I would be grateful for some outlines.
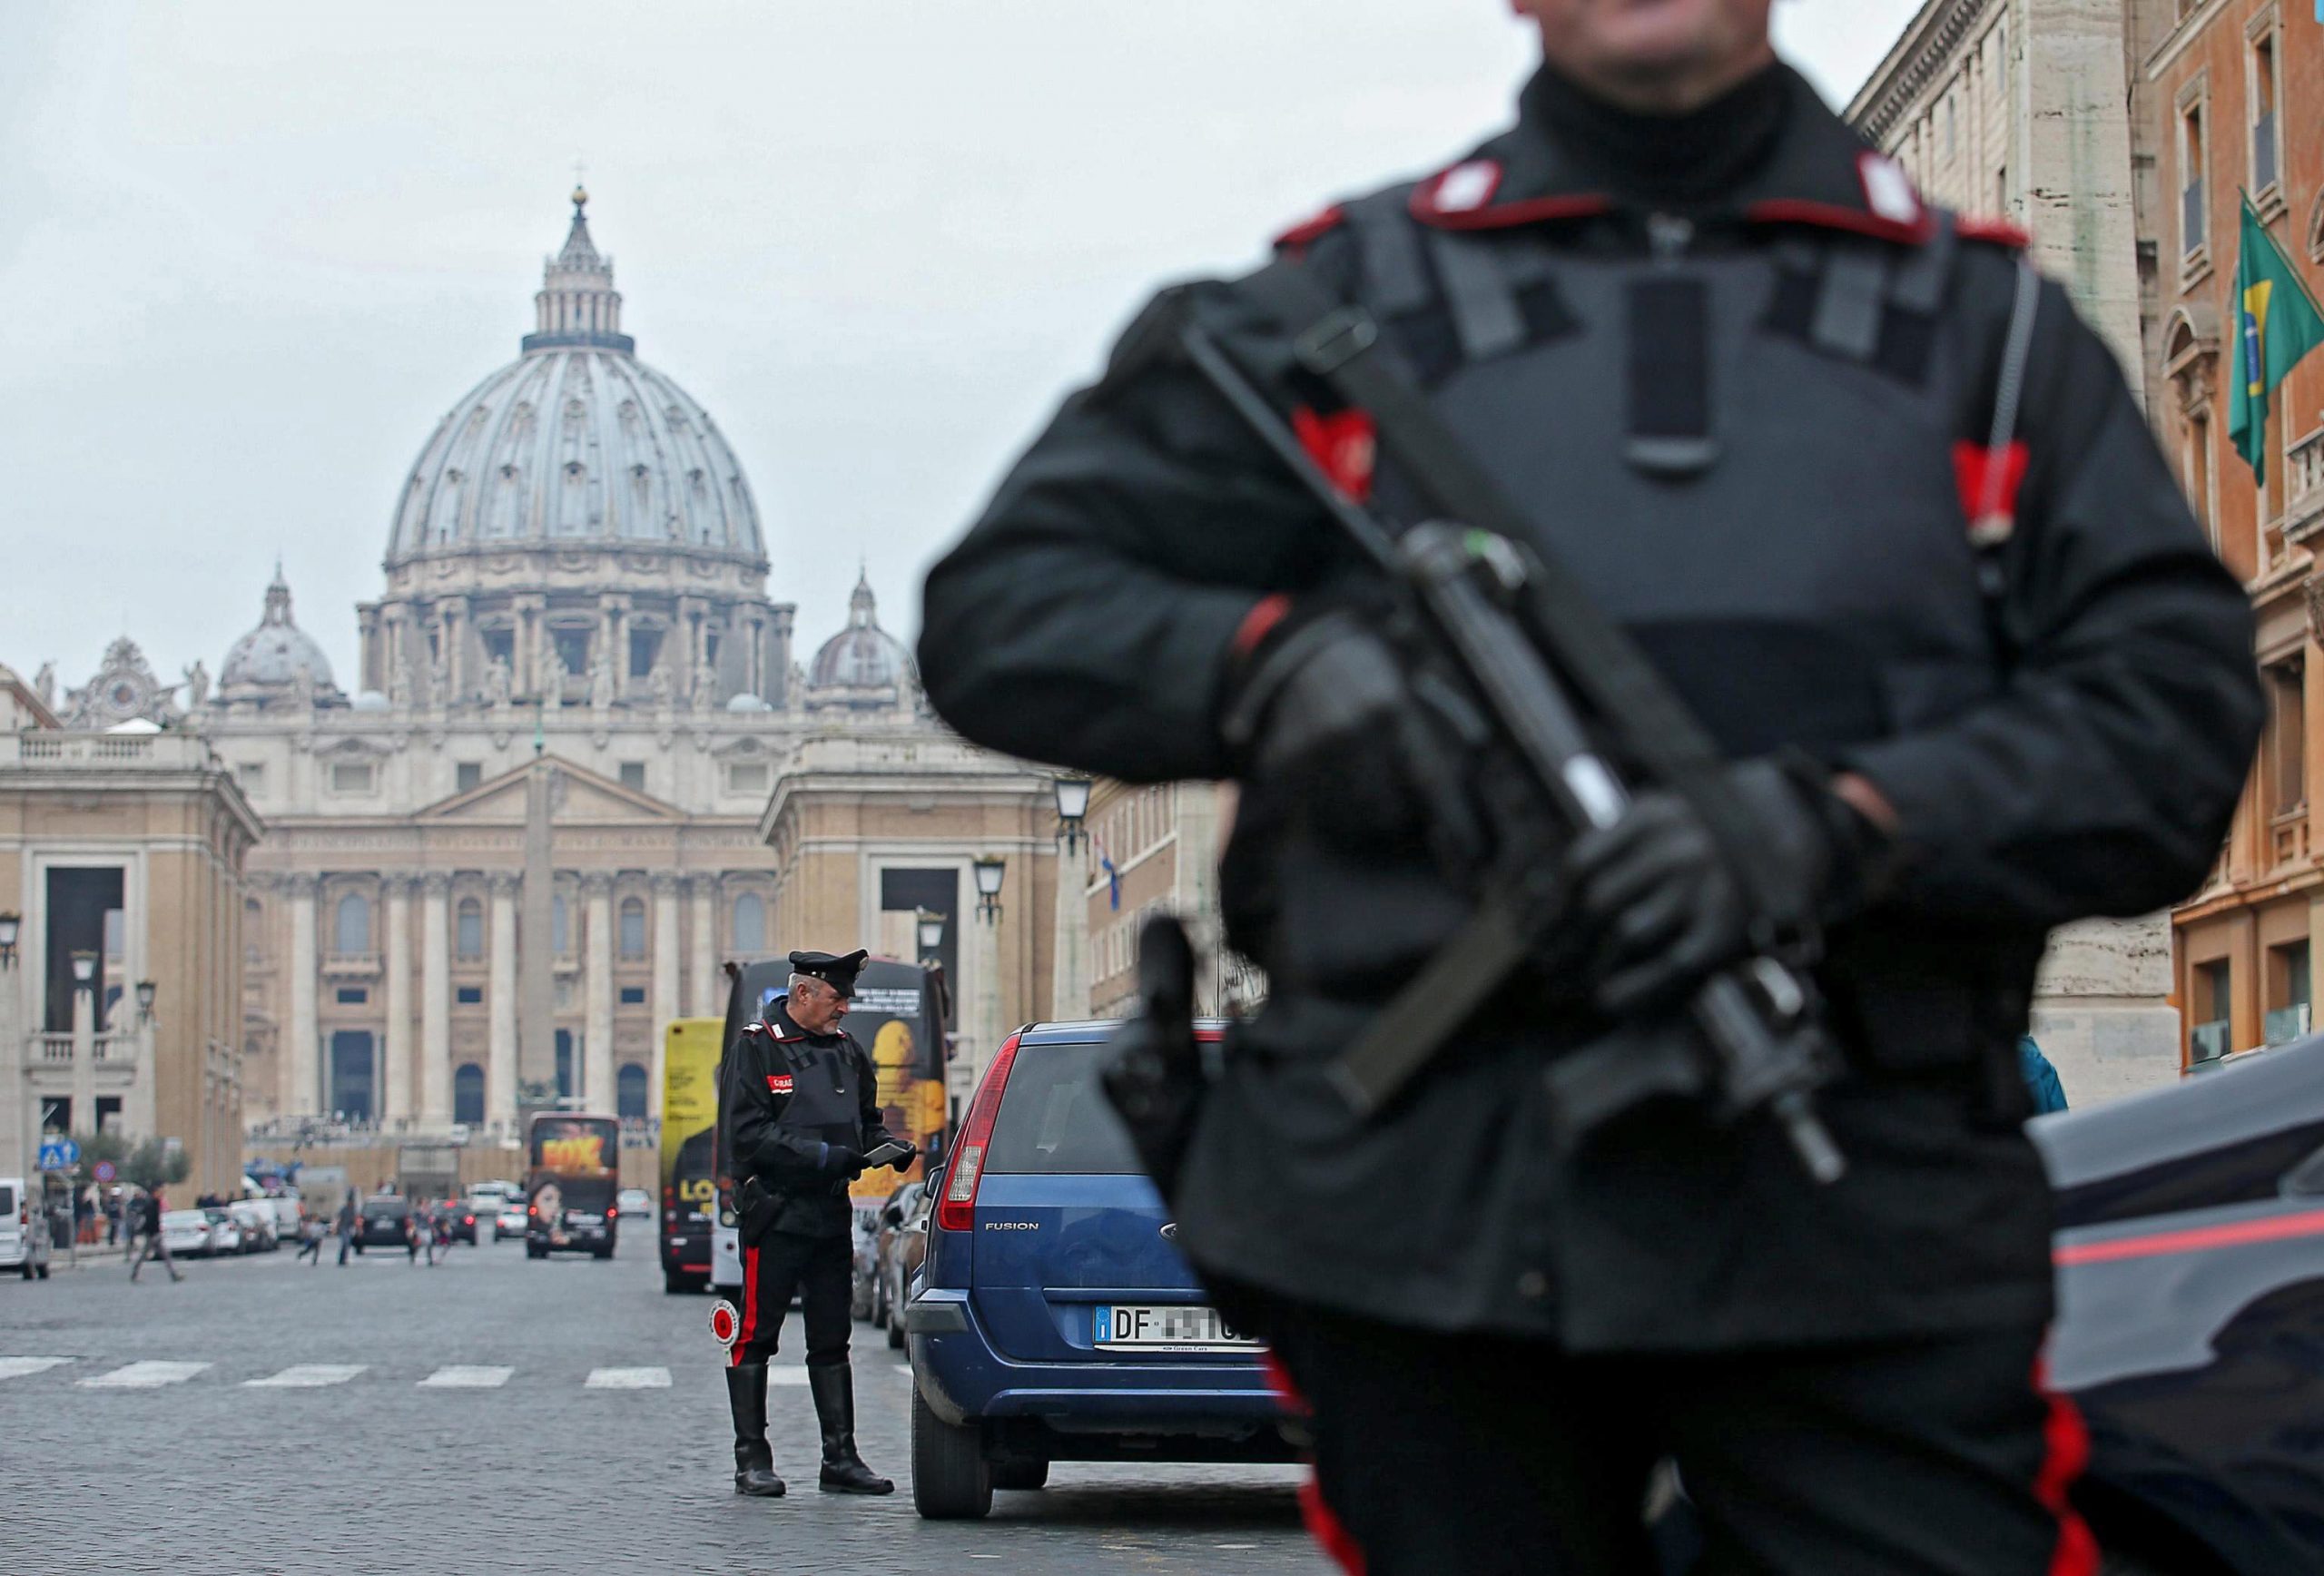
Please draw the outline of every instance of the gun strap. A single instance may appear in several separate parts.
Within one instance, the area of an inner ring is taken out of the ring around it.
[[[1613,731],[1624,753],[1653,781],[1680,794],[1703,820],[1732,871],[1762,902],[1784,885],[1756,829],[1724,788],[1721,752],[1630,636],[1606,616],[1579,582],[1544,547],[1536,526],[1440,416],[1424,393],[1381,347],[1379,327],[1366,309],[1334,300],[1297,261],[1284,256],[1244,281],[1240,289],[1290,334],[1300,366],[1324,381],[1345,403],[1371,416],[1380,446],[1423,496],[1445,518],[1525,545],[1538,560],[1529,585],[1538,636],[1603,725]]]

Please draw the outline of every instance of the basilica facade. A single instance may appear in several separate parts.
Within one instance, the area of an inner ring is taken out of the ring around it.
[[[403,1132],[510,1129],[520,1101],[561,1094],[633,1118],[658,1112],[661,1030],[673,1017],[724,1012],[723,960],[805,943],[783,932],[777,860],[760,826],[785,763],[807,738],[939,742],[902,645],[881,628],[870,584],[858,585],[844,626],[803,665],[793,660],[793,606],[771,599],[763,523],[741,465],[707,409],[635,353],[609,259],[597,251],[579,190],[564,245],[548,261],[519,356],[459,397],[427,439],[391,505],[381,596],[359,606],[359,670],[340,675],[301,626],[281,570],[261,596],[258,624],[227,650],[213,689],[197,665],[164,722],[202,734],[268,829],[249,858],[241,926],[247,973],[241,1084],[245,1120],[261,1128],[320,1118]],[[822,946],[880,933],[877,915],[855,912]]]

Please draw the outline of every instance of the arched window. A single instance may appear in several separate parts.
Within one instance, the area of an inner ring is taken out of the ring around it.
[[[453,1089],[453,1118],[456,1122],[471,1125],[481,1125],[485,1118],[485,1074],[483,1069],[475,1063],[464,1063],[455,1069]]]
[[[340,954],[364,954],[370,951],[370,912],[369,901],[359,893],[347,892],[339,899],[335,911],[334,950]]]
[[[623,901],[619,909],[618,935],[619,956],[625,960],[640,960],[646,956],[646,918],[645,902],[637,898],[632,897]]]
[[[733,908],[732,941],[734,952],[744,956],[763,952],[765,948],[764,904],[762,899],[754,893],[744,893],[735,899]]]
[[[570,952],[567,905],[565,896],[560,892],[552,897],[552,951],[559,956]]]
[[[623,1119],[644,1119],[647,1114],[647,1071],[637,1063],[625,1063],[619,1069],[616,1077],[616,1115]]]
[[[472,897],[462,899],[458,907],[456,923],[456,956],[464,960],[477,960],[484,956],[483,911],[479,901]]]

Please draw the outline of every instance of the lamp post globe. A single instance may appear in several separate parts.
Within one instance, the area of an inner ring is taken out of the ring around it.
[[[1000,912],[1000,897],[1006,869],[1005,860],[996,855],[983,855],[972,861],[974,886],[979,897],[979,914],[989,920],[997,920]]]
[[[93,982],[94,977],[97,955],[94,951],[77,950],[70,954],[73,976],[77,985],[87,986]]]

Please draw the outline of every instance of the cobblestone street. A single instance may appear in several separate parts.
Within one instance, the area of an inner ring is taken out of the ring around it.
[[[527,1261],[517,1242],[458,1248],[433,1271],[378,1251],[341,1267],[297,1263],[291,1252],[187,1265],[180,1285],[150,1266],[133,1286],[118,1259],[59,1269],[46,1283],[0,1282],[0,1440],[5,1440],[11,1502],[0,1520],[0,1570],[17,1576],[65,1572],[527,1572],[708,1571],[956,1571],[971,1561],[1018,1572],[1310,1572],[1323,1568],[1299,1532],[1293,1470],[1059,1464],[1047,1492],[1000,1494],[987,1523],[924,1523],[911,1509],[906,1434],[911,1374],[877,1330],[858,1325],[855,1354],[862,1453],[899,1490],[879,1501],[827,1496],[815,1491],[816,1431],[795,1349],[780,1360],[770,1398],[776,1460],[793,1492],[774,1502],[733,1497],[725,1404],[704,1297],[665,1296],[648,1241],[633,1236],[615,1261]]]

